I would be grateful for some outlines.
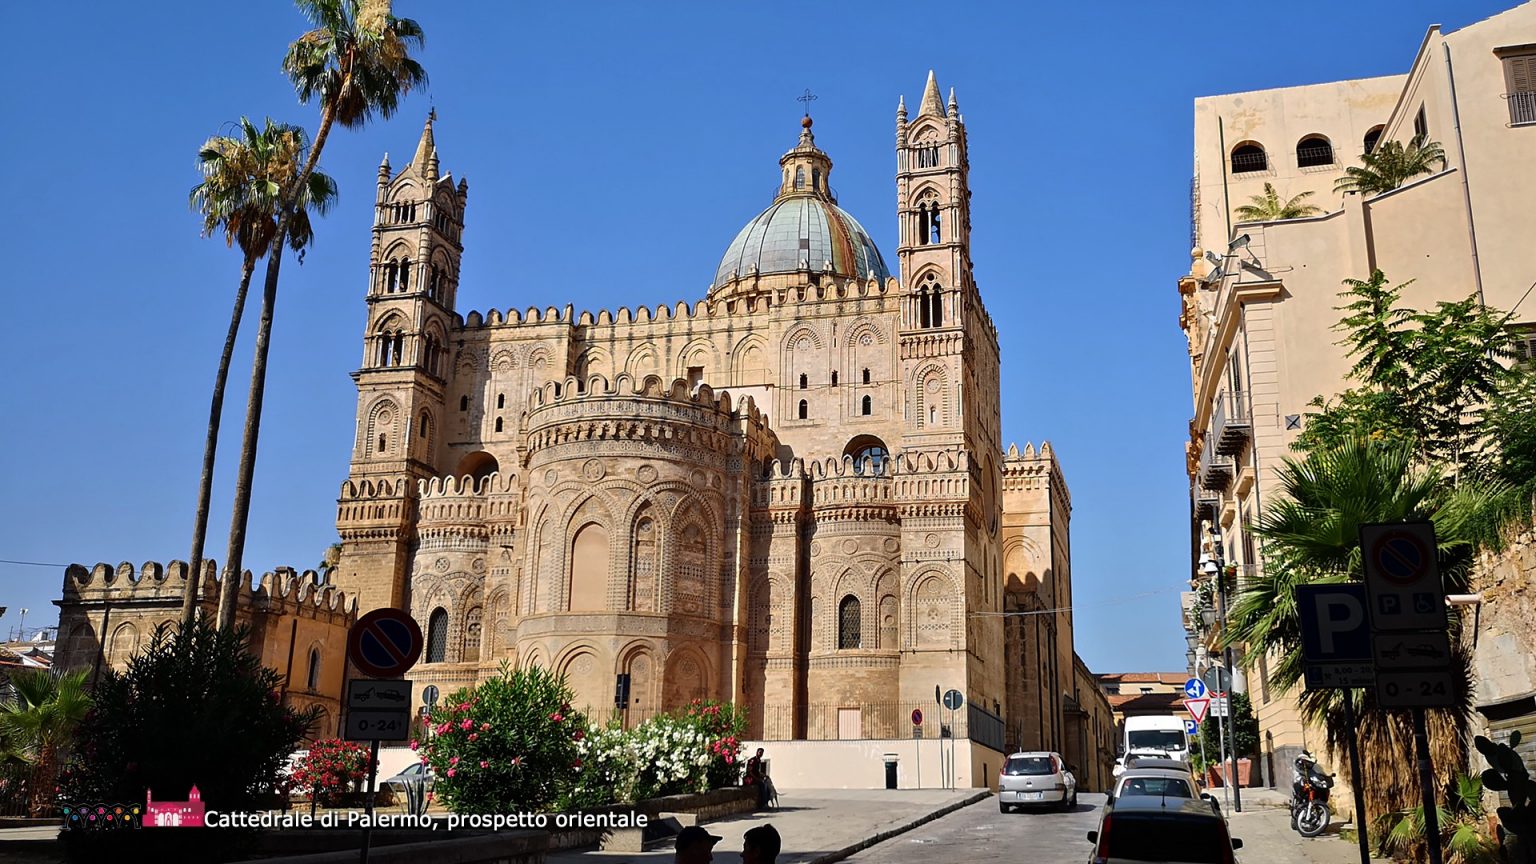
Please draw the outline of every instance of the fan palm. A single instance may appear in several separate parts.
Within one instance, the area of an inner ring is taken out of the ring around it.
[[[1499,864],[1503,861],[1498,842],[1488,834],[1483,803],[1483,783],[1478,777],[1462,775],[1457,777],[1451,790],[1450,807],[1436,807],[1437,819],[1448,864]],[[1416,860],[1422,856],[1426,843],[1424,807],[1420,805],[1388,816],[1383,822],[1391,825],[1380,844],[1384,852],[1409,860]]]
[[[47,815],[59,767],[70,745],[75,728],[85,717],[92,703],[86,689],[86,670],[57,674],[48,670],[36,669],[13,674],[11,697],[0,706],[0,737],[9,755],[31,766],[28,788],[30,792],[29,808],[33,816]]]
[[[409,53],[423,44],[422,29],[412,20],[393,17],[389,0],[297,0],[297,5],[315,27],[290,45],[282,64],[303,103],[319,98],[322,113],[312,148],[292,184],[281,191],[279,216],[267,263],[245,423],[218,618],[219,629],[230,629],[234,623],[235,591],[241,574],[263,400],[271,331],[282,252],[301,190],[314,169],[334,123],[360,129],[374,116],[391,117],[405,94],[426,82],[425,72]]]
[[[228,373],[255,263],[267,254],[277,227],[280,191],[293,180],[305,151],[305,134],[299,127],[273,122],[269,117],[259,130],[248,118],[240,118],[238,135],[210,137],[199,151],[199,169],[204,179],[192,189],[189,198],[190,207],[202,216],[202,236],[222,234],[229,247],[239,246],[242,256],[240,280],[214,384],[201,473],[188,580],[183,592],[182,624],[190,624],[195,612],[204,548],[223,399]],[[294,251],[302,251],[314,237],[308,211],[325,214],[336,200],[335,181],[321,172],[312,172],[301,190],[301,206],[294,212],[285,242]]]
[[[1358,535],[1361,524],[1428,520],[1435,525],[1441,575],[1448,593],[1464,593],[1474,560],[1477,514],[1500,488],[1467,481],[1453,487],[1440,467],[1417,464],[1413,444],[1383,438],[1355,438],[1331,449],[1314,450],[1301,459],[1286,459],[1280,472],[1282,490],[1252,531],[1265,542],[1263,574],[1244,583],[1229,614],[1228,643],[1247,646],[1249,663],[1267,655],[1270,683],[1283,690],[1297,686],[1303,674],[1299,619],[1293,589],[1300,584],[1359,581],[1363,574]],[[1344,724],[1343,690],[1307,690],[1299,700],[1304,714],[1324,727],[1334,753],[1351,735],[1357,738],[1368,783],[1364,789],[1368,813],[1375,816],[1404,809],[1415,801],[1419,791],[1415,764],[1403,754],[1411,752],[1411,714],[1376,707],[1374,691],[1358,691],[1352,697],[1361,708],[1354,726]],[[1466,767],[1465,731],[1469,713],[1469,659],[1463,652],[1454,659],[1460,700],[1458,707],[1429,713],[1430,739],[1440,783],[1447,784]]]
[[[1446,160],[1440,144],[1427,140],[1421,135],[1414,138],[1406,145],[1396,141],[1379,142],[1370,152],[1361,155],[1362,167],[1349,167],[1335,185],[1335,192],[1357,192],[1365,194],[1381,193],[1398,188],[1405,182],[1420,175],[1432,173],[1437,166],[1443,166]]]
[[[1237,208],[1236,214],[1240,221],[1249,222],[1286,220],[1316,215],[1323,212],[1319,207],[1302,203],[1304,199],[1313,195],[1313,191],[1305,191],[1283,201],[1273,185],[1266,182],[1264,186],[1264,194],[1250,197],[1251,203]]]

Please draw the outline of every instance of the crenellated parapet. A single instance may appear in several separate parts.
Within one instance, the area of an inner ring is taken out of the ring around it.
[[[348,480],[342,483],[338,500],[338,530],[344,540],[393,539],[400,533],[401,527],[415,516],[415,504],[411,480],[391,478]]]
[[[1028,442],[1021,451],[1015,443],[1009,446],[1002,467],[1004,492],[1048,488],[1054,498],[1070,510],[1070,493],[1051,444],[1046,440],[1037,451],[1032,442]]]
[[[658,445],[707,453],[730,454],[756,463],[776,448],[777,440],[750,396],[733,401],[729,392],[702,384],[692,388],[681,379],[664,386],[660,378],[652,375],[639,382],[625,373],[611,382],[596,374],[583,382],[573,378],[545,384],[531,393],[529,410],[524,419],[530,458],[554,446],[582,442],[620,442]]]
[[[900,518],[896,493],[897,477],[867,457],[856,461],[851,455],[838,459],[815,460],[810,466],[812,507],[818,521],[875,521],[896,522]]]
[[[900,293],[899,283],[893,278],[883,281],[874,278],[866,280],[828,280],[825,284],[811,285],[776,286],[771,290],[689,303],[681,300],[674,305],[620,307],[616,310],[581,311],[578,315],[572,306],[518,309],[474,311],[455,317],[455,329],[462,331],[508,327],[562,325],[579,327],[679,322],[692,323],[769,313],[774,307],[894,296]]]
[[[166,565],[150,561],[137,568],[126,561],[117,565],[98,563],[89,568],[79,563],[66,567],[62,595],[64,605],[90,605],[108,602],[123,606],[180,605],[188,576],[187,562],[175,560]],[[335,586],[326,583],[316,571],[280,568],[255,579],[250,570],[241,573],[236,596],[237,606],[313,618],[324,616],[356,616],[356,601]],[[211,604],[219,597],[221,581],[215,561],[204,561],[197,594],[202,602]]]

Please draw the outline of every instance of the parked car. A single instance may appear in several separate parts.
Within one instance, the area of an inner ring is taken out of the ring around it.
[[[417,762],[409,765],[397,774],[382,781],[380,786],[389,785],[404,788],[409,782],[418,780],[423,782],[427,791],[433,787],[434,777],[431,767]]]
[[[1242,841],[1229,835],[1225,820],[1213,812],[1206,802],[1191,799],[1126,795],[1116,800],[1113,806],[1104,808],[1098,829],[1087,833],[1087,839],[1095,845],[1089,860],[1090,864],[1121,864],[1125,862],[1160,862],[1164,864],[1236,864],[1234,850],[1242,848]]]
[[[1059,753],[1039,751],[1015,753],[1008,757],[999,774],[999,811],[1005,813],[1014,807],[1056,805],[1066,808],[1075,808],[1077,803],[1077,784],[1070,767],[1065,764]]]
[[[1211,793],[1202,792],[1194,777],[1183,763],[1171,762],[1175,767],[1136,767],[1128,770],[1117,779],[1106,800],[1106,806],[1112,806],[1119,797],[1158,797],[1193,800],[1200,799],[1209,803],[1215,813],[1220,814],[1219,801]]]

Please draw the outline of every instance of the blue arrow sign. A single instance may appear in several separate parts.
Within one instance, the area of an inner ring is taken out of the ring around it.
[[[1190,678],[1185,682],[1184,691],[1186,698],[1193,699],[1197,699],[1206,698],[1208,694],[1208,689],[1204,682],[1197,678]]]

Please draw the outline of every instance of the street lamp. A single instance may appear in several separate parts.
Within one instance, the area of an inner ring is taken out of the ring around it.
[[[1218,529],[1213,526],[1211,533],[1211,551],[1202,555],[1200,568],[1203,574],[1216,580],[1217,608],[1215,615],[1220,618],[1225,664],[1229,673],[1235,678],[1236,671],[1229,633],[1226,611],[1226,587],[1222,572],[1223,567],[1221,537]],[[1226,732],[1229,737],[1226,743],[1231,765],[1228,785],[1232,787],[1234,811],[1241,812],[1241,799],[1235,743],[1235,712],[1230,710],[1234,702],[1230,693],[1226,697],[1228,706]]]

